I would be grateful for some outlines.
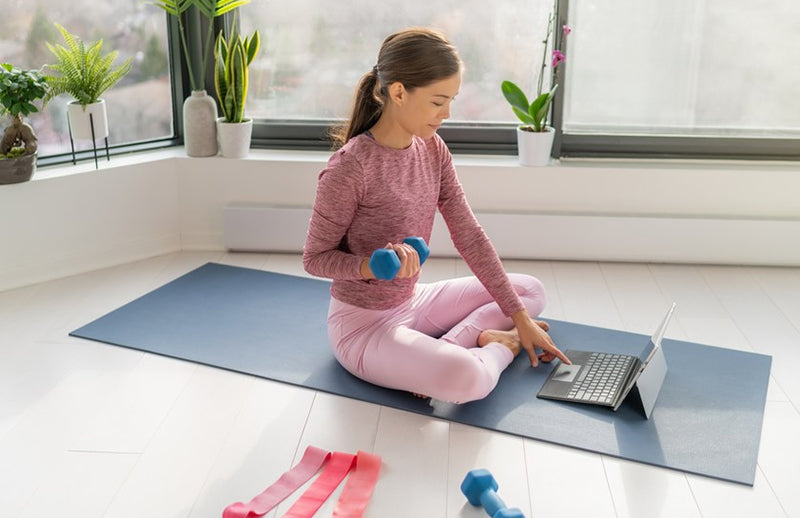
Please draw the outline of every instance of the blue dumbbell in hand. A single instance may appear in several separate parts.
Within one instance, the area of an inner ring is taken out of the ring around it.
[[[369,267],[377,279],[388,280],[394,279],[399,271],[401,266],[401,262],[395,251],[391,249],[383,248],[374,251],[369,261]],[[424,240],[420,237],[408,237],[402,241],[410,245],[417,251],[420,261],[420,265],[424,263],[430,252],[429,248]]]
[[[475,506],[482,506],[488,515],[493,518],[524,518],[523,512],[516,508],[507,508],[505,504],[496,493],[498,486],[497,482],[489,471],[485,469],[476,469],[469,471],[461,485],[462,492],[467,498],[470,503]]]

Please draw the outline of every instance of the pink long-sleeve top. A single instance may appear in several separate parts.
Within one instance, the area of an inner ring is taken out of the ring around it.
[[[360,266],[363,258],[389,243],[398,243],[408,236],[421,236],[434,251],[437,244],[430,242],[435,213],[438,208],[447,226],[455,247],[507,316],[525,307],[509,282],[496,251],[472,212],[456,174],[451,155],[442,139],[437,134],[427,140],[415,136],[410,147],[400,150],[384,147],[368,134],[361,134],[351,139],[331,157],[326,168],[319,174],[316,196],[303,252],[303,263],[306,271],[315,276],[333,279],[331,293],[334,298],[349,304],[368,309],[380,310],[394,307],[411,298],[418,276],[390,281],[361,279]]]

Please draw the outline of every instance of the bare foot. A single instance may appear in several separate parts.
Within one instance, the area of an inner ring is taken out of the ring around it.
[[[516,328],[509,331],[491,330],[485,330],[480,333],[478,339],[478,346],[483,347],[492,342],[497,342],[507,347],[512,352],[514,356],[518,355],[522,349],[518,334]]]

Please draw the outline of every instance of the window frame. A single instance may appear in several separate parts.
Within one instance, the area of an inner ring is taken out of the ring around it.
[[[690,159],[800,160],[800,138],[698,137],[660,135],[649,136],[616,134],[570,134],[563,131],[564,92],[568,87],[568,79],[557,69],[559,89],[552,104],[551,125],[556,129],[552,154],[554,158],[665,158]],[[341,121],[330,120],[312,120],[256,119],[253,126],[252,147],[303,150],[331,150],[331,142],[326,138],[331,126]],[[517,154],[516,123],[446,123],[438,131],[453,153],[511,155]],[[173,86],[175,141],[183,143],[183,126],[180,107],[190,92],[186,76],[185,60],[178,43],[176,21],[169,16],[170,66]],[[557,0],[557,27],[568,24],[569,0]],[[216,29],[228,27],[236,20],[231,12],[215,20]],[[198,18],[185,24],[190,31],[197,31],[203,28],[203,21]],[[562,31],[555,30],[555,44],[566,52],[567,41],[562,41]],[[206,90],[215,97],[212,74],[206,74]]]

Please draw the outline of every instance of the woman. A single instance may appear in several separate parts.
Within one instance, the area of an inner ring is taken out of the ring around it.
[[[489,394],[504,370],[524,348],[533,366],[556,357],[570,363],[548,336],[546,323],[531,319],[545,308],[545,294],[540,281],[528,275],[506,274],[495,249],[473,215],[456,174],[449,151],[436,132],[450,113],[450,107],[461,86],[461,62],[455,49],[442,34],[428,29],[408,29],[389,36],[381,47],[376,66],[359,81],[350,121],[334,136],[339,147],[321,173],[303,254],[304,267],[309,274],[333,279],[327,328],[336,358],[351,373],[374,384],[457,403],[480,399]],[[420,260],[415,248],[402,242],[405,237],[418,236],[429,242],[436,210],[443,216],[455,245],[475,276],[427,284],[418,283]],[[383,247],[395,250],[402,264],[394,280],[378,280],[370,269],[369,258],[375,249]]]

